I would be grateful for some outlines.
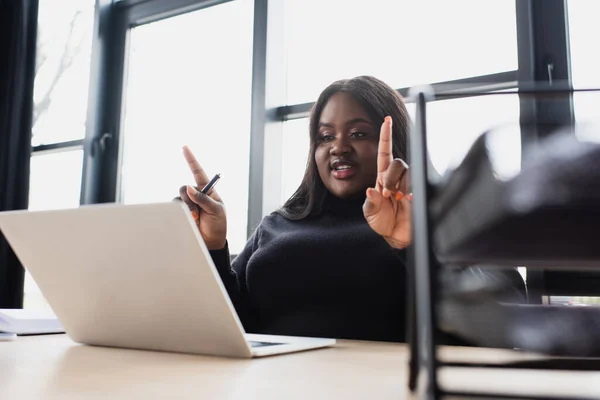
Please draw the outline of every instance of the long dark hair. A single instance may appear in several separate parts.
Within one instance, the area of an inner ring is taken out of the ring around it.
[[[393,121],[392,137],[394,158],[401,158],[406,160],[409,130],[411,122],[402,97],[397,91],[377,78],[369,76],[361,76],[351,79],[346,79],[337,81],[328,86],[320,95],[317,101],[311,109],[309,126],[310,140],[310,150],[305,173],[301,183],[297,190],[277,212],[290,220],[298,220],[318,215],[322,212],[326,201],[328,192],[319,175],[315,159],[319,122],[322,111],[331,96],[339,92],[345,92],[351,94],[356,101],[364,108],[372,122],[377,127],[381,126],[386,116],[391,116]]]

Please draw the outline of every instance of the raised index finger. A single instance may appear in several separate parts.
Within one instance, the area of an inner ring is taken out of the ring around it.
[[[191,151],[188,146],[183,146],[183,154],[194,177],[197,187],[201,188],[208,183],[209,179],[192,152]]]
[[[378,148],[377,167],[378,173],[382,173],[386,171],[391,163],[393,159],[392,148],[392,121],[391,117],[387,116],[384,121],[381,128],[379,141]]]

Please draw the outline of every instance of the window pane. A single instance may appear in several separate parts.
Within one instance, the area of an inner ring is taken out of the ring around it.
[[[569,31],[571,60],[571,71],[574,88],[585,88],[600,87],[600,75],[598,74],[597,61],[600,54],[600,48],[597,46],[600,41],[600,26],[598,23],[598,15],[600,15],[600,3],[596,0],[568,0]]]
[[[550,296],[550,304],[554,305],[577,306],[600,306],[600,297],[576,296]]]
[[[40,0],[39,6],[36,69],[34,89],[33,146],[84,138],[87,107],[92,33],[94,22],[94,0]]]
[[[600,26],[597,21],[600,10],[600,3],[596,0],[569,0],[568,4],[569,20],[569,32],[571,56],[571,76],[573,80],[573,87],[579,89],[600,88],[600,75],[598,74],[597,61],[599,53],[598,46],[600,39]],[[573,106],[575,113],[575,120],[579,123],[598,122],[600,118],[600,112],[598,112],[598,102],[600,98],[600,92],[592,92],[588,93],[575,93],[573,97]]]
[[[29,210],[41,210],[71,208],[79,207],[80,196],[83,154],[82,150],[69,151],[31,156]],[[49,307],[30,274],[26,271],[24,290],[24,308],[33,309],[39,309]]]
[[[466,154],[476,139],[484,132],[493,128],[518,127],[520,111],[518,95],[503,94],[438,101],[427,103],[427,118],[429,154],[434,168],[441,174],[458,165]],[[505,157],[520,157],[516,160],[520,163],[521,139],[519,134],[511,134],[507,131],[506,140],[502,142],[502,152]],[[408,109],[414,121],[415,104],[408,104]]]
[[[29,205],[29,210],[40,210],[74,208],[79,206],[81,186],[83,153],[82,150],[69,151],[38,155],[31,156],[30,186]]]
[[[305,172],[309,148],[309,118],[303,118],[284,122],[283,126],[282,155],[282,191],[281,206],[287,201],[299,186]]]
[[[597,62],[600,51],[598,45],[600,41],[600,26],[597,21],[600,10],[600,3],[596,0],[568,0],[568,7],[571,62],[571,71],[573,87],[577,89],[586,88],[600,88],[600,76],[597,71]],[[600,92],[591,92],[587,93],[574,93],[574,106],[575,118],[578,123],[596,122],[600,121],[600,113],[597,106],[600,99]]]
[[[376,76],[396,88],[513,70],[518,68],[517,52],[515,2],[503,0],[468,0],[446,1],[424,0],[372,0],[367,3],[343,0],[286,0],[287,98],[288,104],[314,101],[321,90],[334,80],[365,74]]]
[[[170,201],[177,195],[180,186],[193,183],[193,178],[183,157],[181,147],[186,144],[191,147],[208,175],[221,174],[222,178],[216,189],[226,203],[228,218],[228,239],[232,253],[240,251],[246,240],[248,194],[253,15],[253,2],[249,0],[238,0],[142,26],[133,28],[131,34],[128,77],[126,93],[124,148],[121,176],[121,200],[126,203],[136,203]]]
[[[600,109],[598,105],[600,102],[600,91],[596,92],[586,92],[574,93],[573,100],[575,119],[578,124],[582,123],[586,124],[593,123],[597,124],[600,123]]]

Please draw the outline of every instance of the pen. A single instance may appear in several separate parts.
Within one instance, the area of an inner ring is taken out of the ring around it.
[[[216,184],[220,178],[220,174],[218,172],[201,190],[200,192],[204,194],[208,194],[210,191]]]
[[[200,192],[206,195],[208,194],[210,190],[214,187],[220,178],[220,174],[218,172],[200,191]],[[195,222],[198,223],[199,221],[199,213],[197,210],[193,210],[192,209],[191,214]]]

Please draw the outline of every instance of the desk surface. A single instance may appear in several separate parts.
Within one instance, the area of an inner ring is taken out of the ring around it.
[[[87,346],[74,343],[64,334],[47,336],[19,337],[13,341],[0,342],[0,399],[24,399],[119,398],[270,399],[395,399],[410,398],[406,388],[407,376],[408,348],[403,344],[342,341],[332,348],[282,355],[261,359],[247,360]],[[445,368],[440,371],[440,381],[447,389],[518,391],[537,394],[600,397],[600,372],[564,372]],[[485,361],[490,362],[539,357],[501,350],[450,347],[441,349],[441,358],[456,361]]]

